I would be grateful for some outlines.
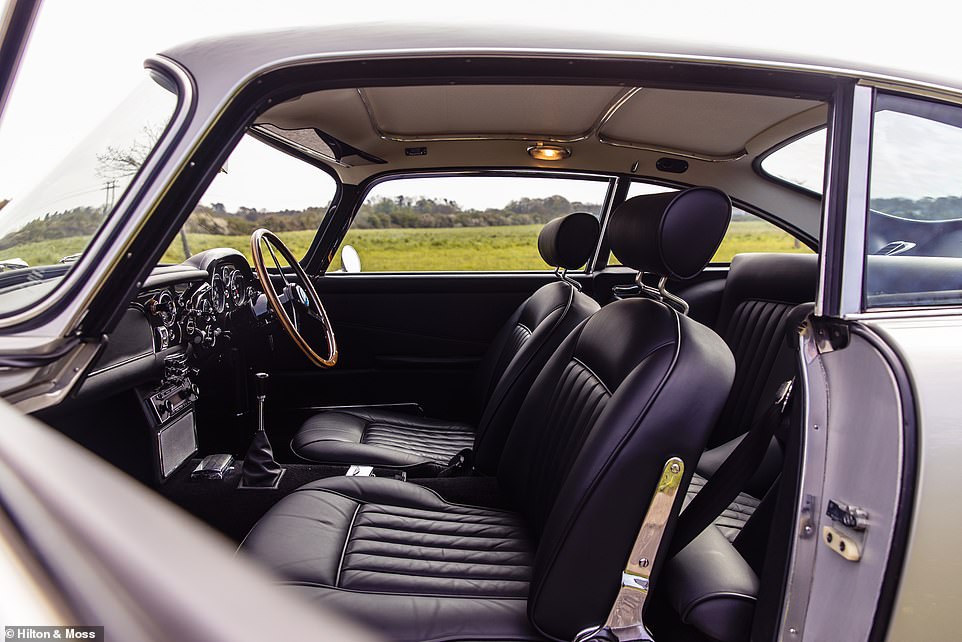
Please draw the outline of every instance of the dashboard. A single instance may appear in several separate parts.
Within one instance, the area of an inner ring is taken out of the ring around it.
[[[153,327],[154,352],[162,352],[174,346],[192,345],[200,352],[210,351],[229,339],[231,330],[237,324],[249,324],[255,321],[254,304],[260,294],[256,279],[243,256],[228,254],[200,260],[196,271],[179,273],[172,271],[159,276],[155,281],[180,280],[156,289],[142,291],[135,305],[139,305]]]
[[[124,394],[138,406],[149,435],[154,468],[159,479],[165,479],[184,463],[198,449],[197,422],[199,403],[234,414],[241,410],[218,399],[218,388],[237,389],[229,378],[246,370],[243,364],[231,362],[240,351],[231,348],[232,344],[250,344],[250,335],[271,322],[258,281],[245,257],[234,249],[216,249],[203,252],[178,265],[160,266],[154,269],[127,308],[76,393],[77,400],[95,402]]]

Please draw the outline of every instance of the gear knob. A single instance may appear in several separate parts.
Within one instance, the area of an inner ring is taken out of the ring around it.
[[[263,372],[254,374],[256,386],[256,394],[258,398],[262,399],[266,398],[266,392],[269,375]]]

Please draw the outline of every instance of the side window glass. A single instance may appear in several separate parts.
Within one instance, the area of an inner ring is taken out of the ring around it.
[[[877,99],[873,126],[870,198],[866,238],[865,301],[869,308],[912,306],[955,305],[962,303],[962,109],[954,106],[880,93]]]
[[[348,250],[348,269],[355,272],[359,266],[363,272],[473,271],[513,271],[550,269],[539,256],[536,239],[543,224],[556,217],[576,211],[587,211],[599,217],[606,198],[610,180],[491,175],[473,176],[407,177],[378,183],[368,192],[329,270],[342,271],[343,246],[350,245],[356,252],[356,257]]]
[[[231,154],[227,162],[215,178],[162,258],[162,263],[180,263],[190,256],[211,248],[231,248],[239,250],[251,261],[249,236],[254,230],[263,227],[275,232],[298,258],[304,257],[311,243],[336,191],[336,182],[330,175],[310,164],[285,153],[246,134]]]
[[[736,207],[733,210],[732,220],[725,237],[712,259],[712,263],[728,264],[736,254],[748,252],[775,252],[812,253],[812,250],[799,240],[787,232],[769,222]],[[677,191],[672,188],[635,181],[631,184],[627,197],[629,198],[643,194],[660,193],[668,191]],[[617,258],[611,254],[608,265],[621,265]]]

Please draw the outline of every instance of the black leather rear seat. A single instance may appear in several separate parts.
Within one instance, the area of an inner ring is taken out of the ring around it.
[[[806,254],[751,253],[734,256],[726,282],[719,313],[714,329],[726,342],[736,359],[736,374],[731,393],[710,441],[712,448],[702,456],[688,491],[687,503],[724,461],[745,433],[773,400],[779,385],[794,375],[794,355],[785,342],[786,333],[803,319],[809,309],[804,304],[814,300],[817,281],[817,256]],[[777,442],[774,442],[760,469],[745,490],[716,523],[729,540],[733,541],[781,470],[781,455]]]
[[[736,360],[737,373],[733,387],[709,446],[718,446],[744,433],[774,397],[779,384],[793,375],[793,365],[789,359],[778,359],[790,314],[797,305],[814,301],[817,282],[817,256],[812,254],[751,253],[735,255],[726,281],[718,318],[713,328],[728,344]]]
[[[685,505],[704,487],[705,480],[717,470],[745,433],[773,401],[779,384],[794,375],[796,354],[785,340],[791,328],[801,322],[811,311],[817,284],[817,257],[813,255],[769,254],[742,254],[735,257],[726,281],[716,330],[727,342],[736,360],[736,373],[731,392],[710,443],[716,446],[703,454],[690,484]],[[764,548],[766,541],[753,541],[765,536],[767,528],[745,528],[783,468],[780,444],[774,439],[764,462],[742,493],[704,532],[666,564],[665,597],[682,622],[715,640],[746,640],[751,629],[759,583],[758,554],[748,561],[742,551]]]

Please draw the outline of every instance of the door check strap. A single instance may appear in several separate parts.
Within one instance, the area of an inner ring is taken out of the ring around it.
[[[591,627],[579,633],[575,638],[575,642],[623,642],[652,640],[643,622],[643,612],[649,589],[649,578],[684,474],[684,464],[680,458],[674,457],[666,462],[658,484],[638,533],[622,576],[618,594],[605,623],[599,627]]]

